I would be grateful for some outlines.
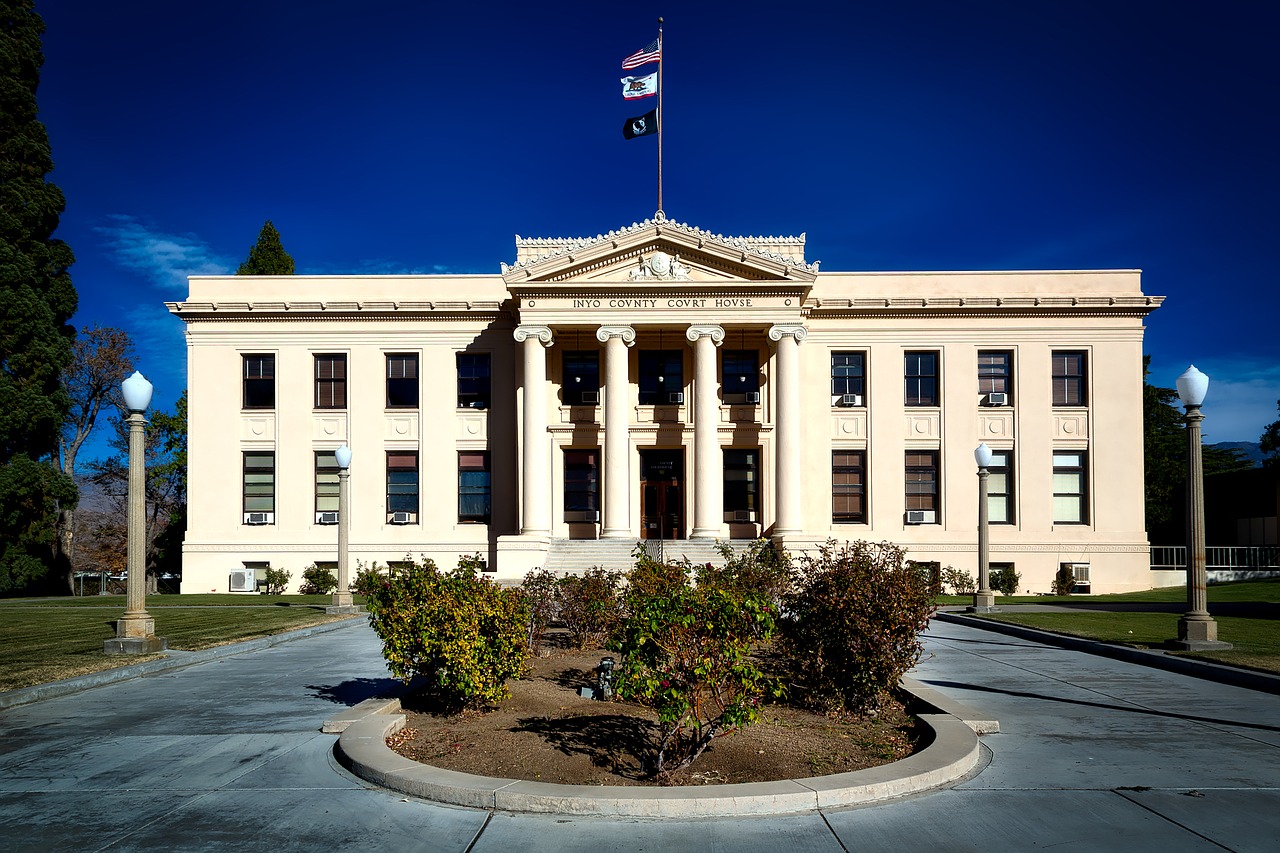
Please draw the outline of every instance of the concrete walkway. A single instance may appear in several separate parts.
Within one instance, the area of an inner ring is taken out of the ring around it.
[[[506,814],[434,805],[367,786],[338,767],[332,757],[333,736],[319,733],[320,722],[388,685],[376,638],[364,624],[353,625],[291,642],[0,712],[0,850],[244,850],[603,851],[618,850],[705,851],[1030,850],[1276,850],[1280,845],[1280,697],[961,626],[935,623],[926,638],[926,655],[913,677],[1001,720],[1001,734],[983,736],[990,766],[948,789],[877,805],[787,817],[655,821]]]

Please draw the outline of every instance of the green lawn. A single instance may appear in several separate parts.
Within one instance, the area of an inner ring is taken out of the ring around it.
[[[1187,601],[1185,586],[1175,586],[1120,594],[1055,596],[1050,595],[1018,596],[996,595],[996,604],[1048,604],[1097,602],[1180,603]],[[1280,578],[1244,581],[1210,585],[1207,589],[1208,602],[1260,602],[1275,603],[1280,602]],[[938,598],[939,605],[972,605],[972,595],[958,596],[943,595]]]
[[[105,655],[102,642],[114,636],[114,622],[124,611],[123,595],[79,598],[41,599],[11,599],[0,602],[0,648],[5,649],[0,661],[0,692],[127,665],[160,656]],[[330,603],[331,596],[286,596],[177,595],[147,597],[146,610],[155,618],[157,635],[167,638],[171,649],[196,650],[283,632],[348,617],[327,616],[321,609],[297,605]]]

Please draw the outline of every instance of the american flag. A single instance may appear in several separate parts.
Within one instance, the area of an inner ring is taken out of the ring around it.
[[[659,61],[661,57],[660,42],[656,39],[640,50],[626,57],[622,62],[622,68],[625,70],[630,70],[651,62]]]

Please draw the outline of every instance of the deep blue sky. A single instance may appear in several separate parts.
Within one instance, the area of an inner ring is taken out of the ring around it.
[[[514,259],[513,236],[586,236],[650,217],[656,208],[656,139],[622,140],[622,120],[649,107],[622,102],[620,60],[655,37],[657,15],[665,15],[664,209],[670,218],[733,236],[807,232],[808,257],[830,270],[948,270],[1141,268],[1145,292],[1169,298],[1147,321],[1154,382],[1168,387],[1192,361],[1212,377],[1204,427],[1207,441],[1257,440],[1280,399],[1280,313],[1275,270],[1280,220],[1280,76],[1275,59],[1280,3],[1158,0],[913,2],[493,3],[447,4],[385,0],[232,0],[190,5],[155,0],[38,2],[47,25],[40,105],[67,205],[59,233],[77,254],[78,326],[115,325],[131,330],[160,406],[169,407],[186,383],[182,325],[160,303],[185,297],[187,274],[233,272],[270,217],[302,273],[489,272]]]

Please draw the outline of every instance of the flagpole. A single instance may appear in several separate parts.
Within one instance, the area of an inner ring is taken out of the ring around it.
[[[658,153],[657,212],[663,214],[662,187],[662,170],[663,98],[663,90],[665,86],[665,76],[663,70],[663,51],[662,47],[663,35],[663,17],[658,17],[658,49],[659,53],[658,72]]]

